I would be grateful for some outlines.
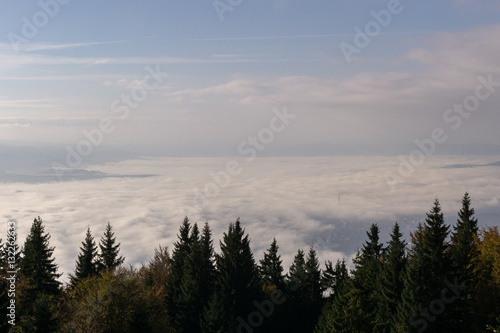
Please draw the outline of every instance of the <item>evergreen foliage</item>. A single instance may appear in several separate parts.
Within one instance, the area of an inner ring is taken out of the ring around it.
[[[112,226],[108,220],[104,234],[101,238],[99,245],[100,252],[99,257],[99,265],[101,270],[112,270],[116,268],[122,264],[125,259],[123,256],[119,256],[120,248],[120,243],[116,244],[116,237],[114,237],[114,233],[112,230]]]
[[[80,252],[77,259],[74,275],[70,275],[70,281],[72,286],[74,286],[81,280],[98,274],[99,270],[99,264],[98,257],[97,246],[91,233],[90,226],[87,230],[86,236],[80,248]]]

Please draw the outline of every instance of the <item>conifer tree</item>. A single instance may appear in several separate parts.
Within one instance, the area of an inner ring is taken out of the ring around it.
[[[467,291],[462,293],[458,299],[451,305],[453,308],[453,323],[454,331],[459,332],[469,332],[473,330],[471,326],[472,320],[468,319],[470,313],[473,312],[471,298],[471,290],[475,289],[474,273],[478,255],[479,254],[476,243],[478,231],[478,220],[474,217],[475,211],[471,204],[471,200],[469,195],[466,191],[462,200],[462,207],[458,214],[458,219],[451,237],[451,252],[454,274],[462,285],[469,287]]]
[[[211,232],[207,223],[200,239],[197,224],[195,223],[192,229],[191,236],[192,241],[191,252],[187,258],[184,267],[183,277],[181,281],[181,292],[178,303],[179,308],[176,312],[175,322],[179,332],[200,332],[203,318],[203,311],[208,304],[213,293],[214,276],[213,255],[213,250],[211,236]]]
[[[227,316],[227,312],[225,310],[223,301],[218,293],[214,292],[209,301],[208,305],[206,306],[202,316],[201,325],[201,333],[223,333],[228,332],[224,329],[227,325],[226,320]]]
[[[190,254],[193,243],[193,238],[198,238],[197,232],[193,233],[188,217],[185,217],[179,231],[178,240],[174,245],[172,256],[171,271],[168,280],[168,303],[169,311],[173,319],[174,325],[177,329],[182,330],[179,323],[182,319],[182,307],[183,307],[181,299],[182,295],[182,285],[184,273],[184,267]]]
[[[220,243],[221,253],[216,255],[217,268],[219,273],[217,284],[218,290],[225,313],[225,317],[223,323],[223,328],[225,332],[235,332],[241,326],[243,321],[247,321],[250,314],[255,311],[255,307],[254,302],[260,300],[262,296],[258,270],[251,250],[249,237],[241,226],[239,218],[235,222],[230,224],[227,232],[223,234],[223,239]]]
[[[446,286],[447,279],[453,280],[448,276],[451,271],[451,260],[449,250],[449,245],[446,240],[449,233],[449,226],[445,224],[439,201],[437,198],[431,210],[427,215],[424,226],[420,225],[417,231],[412,237],[413,246],[410,255],[403,291],[403,300],[398,309],[398,323],[409,332],[414,332],[426,329],[433,332],[446,331],[445,315],[450,309],[445,309],[439,313],[430,313],[428,309],[431,301],[435,299],[441,299],[441,292]]]
[[[284,279],[282,262],[281,257],[278,253],[279,246],[277,244],[276,238],[274,238],[268,250],[264,254],[264,258],[260,262],[260,271],[261,277],[266,286],[277,288],[284,291]]]
[[[19,264],[20,280],[16,293],[19,299],[19,310],[17,314],[20,320],[20,326],[24,331],[37,332],[52,332],[57,325],[55,314],[55,296],[60,293],[60,283],[57,279],[61,276],[57,272],[58,267],[53,256],[54,247],[49,246],[50,235],[46,232],[41,218],[37,216],[34,220],[25,242]]]
[[[365,331],[374,327],[377,308],[377,292],[375,288],[381,268],[381,258],[383,246],[379,241],[379,228],[377,224],[372,224],[369,231],[367,233],[368,239],[364,244],[362,248],[354,259],[355,269],[352,282],[355,289],[359,292],[360,300],[360,304],[362,308],[362,317],[358,319]]]
[[[395,222],[391,235],[391,239],[387,248],[383,255],[383,263],[377,286],[378,309],[376,316],[376,324],[374,328],[374,332],[380,332],[389,333],[397,332],[397,321],[396,316],[398,304],[401,302],[406,268],[407,259],[405,253],[406,243],[402,238],[399,225]]]
[[[116,237],[114,237],[114,233],[112,230],[112,226],[108,220],[104,234],[101,238],[99,245],[100,252],[99,259],[100,270],[113,270],[119,266],[123,263],[125,259],[123,256],[119,256],[120,248],[120,243],[115,245],[116,241]]]
[[[98,257],[97,246],[91,233],[90,226],[87,230],[85,239],[82,243],[78,256],[74,275],[70,275],[70,282],[73,287],[81,280],[98,274],[99,270],[99,264]]]
[[[478,254],[477,247],[475,241],[478,231],[478,220],[474,218],[475,210],[471,206],[471,200],[469,194],[466,192],[462,200],[462,207],[458,214],[458,219],[451,237],[452,243],[452,257],[454,268],[459,279],[463,284],[470,285],[470,284],[474,270],[475,260]]]
[[[206,306],[210,300],[214,291],[216,274],[214,262],[215,259],[213,246],[212,233],[208,223],[205,223],[200,241],[201,249],[200,253],[201,259],[201,264],[199,268],[201,281],[200,280],[201,298],[201,302]]]
[[[59,288],[60,282],[56,280],[61,276],[57,272],[58,267],[53,256],[54,247],[49,246],[50,235],[46,232],[41,218],[37,216],[34,220],[29,234],[26,239],[19,264],[20,272],[23,276],[30,280],[34,293],[43,293],[51,295],[55,295],[59,293]]]
[[[323,305],[322,300],[322,294],[323,290],[321,284],[321,271],[317,254],[313,247],[310,247],[306,260],[305,266],[306,274],[305,288],[306,306],[304,316],[304,320],[307,325],[306,332],[312,332],[315,326]]]
[[[341,261],[338,259],[334,267],[331,261],[326,262],[326,268],[323,272],[322,281],[323,287],[329,294],[327,301],[323,307],[322,311],[315,328],[314,333],[330,333],[334,331],[334,327],[335,315],[337,311],[335,304],[336,299],[341,296],[346,284],[349,279],[349,276],[347,268],[345,264],[345,258]]]
[[[303,310],[308,306],[306,295],[307,272],[306,269],[306,258],[303,250],[299,249],[296,254],[288,272],[286,281],[287,287],[287,299],[289,299],[285,305],[288,320],[285,324],[287,325],[284,331],[291,332],[305,332],[308,328],[309,325],[303,317]]]

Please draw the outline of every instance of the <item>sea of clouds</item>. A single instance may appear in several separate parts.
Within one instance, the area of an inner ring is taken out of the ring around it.
[[[500,173],[499,156],[433,156],[400,183],[390,187],[386,177],[388,173],[397,173],[400,162],[396,156],[365,156],[361,157],[262,157],[249,162],[243,158],[165,158],[135,159],[87,167],[88,177],[82,179],[55,181],[23,181],[19,176],[8,182],[8,175],[3,178],[0,207],[6,231],[8,221],[17,220],[19,245],[22,245],[34,218],[41,216],[51,237],[50,244],[55,247],[54,255],[65,280],[74,269],[76,258],[88,226],[97,240],[102,236],[107,221],[111,222],[127,263],[137,267],[151,259],[156,246],[163,245],[172,249],[180,225],[186,215],[194,222],[201,224],[208,222],[212,228],[215,248],[219,250],[219,240],[229,224],[239,217],[250,238],[255,258],[259,261],[275,236],[287,270],[297,250],[315,246],[321,262],[345,258],[349,261],[365,240],[370,223],[379,223],[382,241],[386,242],[394,222],[399,221],[406,238],[425,217],[436,197],[440,199],[447,224],[455,223],[463,194],[469,191],[481,226],[500,225]],[[241,169],[239,174],[227,178],[220,178],[217,186],[213,175],[225,170],[229,160],[237,161]],[[207,188],[211,191],[202,201],[195,199]]]

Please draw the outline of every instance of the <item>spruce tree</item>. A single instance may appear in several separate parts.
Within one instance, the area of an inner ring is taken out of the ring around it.
[[[471,200],[469,194],[465,193],[462,202],[462,207],[458,214],[458,219],[451,237],[452,242],[451,247],[451,252],[454,274],[459,282],[463,285],[468,287],[468,291],[462,293],[458,299],[452,304],[453,310],[453,319],[454,331],[459,332],[467,332],[472,331],[470,313],[474,312],[473,306],[471,300],[471,290],[475,289],[474,273],[476,269],[476,264],[478,255],[478,251],[476,243],[478,230],[478,220],[474,217],[475,211],[471,204]]]
[[[188,217],[185,217],[179,230],[178,241],[174,245],[172,256],[171,270],[168,278],[168,282],[167,286],[168,290],[168,305],[169,311],[174,322],[174,326],[178,329],[182,329],[179,325],[182,315],[182,303],[181,299],[182,295],[182,285],[184,273],[184,267],[190,254],[194,236],[190,229],[192,229]]]
[[[278,253],[279,247],[275,238],[273,240],[268,250],[264,254],[264,258],[260,262],[260,271],[261,277],[263,281],[266,286],[271,287],[277,288],[284,291],[284,279],[282,262],[281,257]]]
[[[19,326],[25,331],[34,332],[52,332],[57,325],[57,321],[55,317],[55,298],[60,292],[60,283],[57,279],[61,276],[57,272],[58,267],[55,263],[53,256],[54,247],[49,246],[50,235],[46,232],[41,218],[37,216],[34,220],[25,242],[19,264],[20,280],[16,292],[19,298],[19,310],[17,314],[20,320]]]
[[[458,218],[451,237],[452,243],[452,259],[455,271],[458,277],[459,281],[467,285],[470,285],[474,270],[475,260],[478,254],[477,247],[475,241],[478,231],[478,220],[474,218],[475,210],[471,206],[471,200],[468,193],[465,194],[462,200],[462,207],[458,214]]]
[[[417,231],[412,237],[413,246],[410,252],[410,258],[408,263],[403,292],[403,300],[398,308],[398,324],[410,333],[425,329],[429,332],[447,331],[445,320],[449,307],[441,312],[428,312],[432,300],[441,299],[441,292],[446,286],[447,279],[453,280],[451,276],[448,276],[451,271],[451,261],[447,239],[450,227],[445,224],[439,201],[437,198],[431,210],[427,215],[424,226],[420,225]]]
[[[200,239],[197,224],[195,223],[192,229],[191,236],[192,241],[191,252],[187,258],[184,267],[183,277],[181,281],[181,293],[178,301],[179,311],[176,311],[176,316],[175,321],[178,328],[178,332],[200,332],[203,319],[203,311],[209,304],[210,298],[214,291],[214,283],[215,271],[213,263],[213,249],[211,237],[211,232],[208,224],[205,224],[201,238]]]
[[[401,302],[407,261],[406,254],[406,243],[402,238],[399,225],[395,222],[391,235],[391,239],[386,250],[383,255],[383,263],[377,286],[377,292],[378,308],[376,316],[376,324],[374,328],[374,332],[380,332],[389,333],[397,332],[397,321],[396,316],[398,304]]]
[[[82,243],[82,245],[80,248],[80,252],[77,259],[74,275],[70,275],[70,282],[73,287],[81,280],[98,274],[99,270],[99,264],[98,257],[97,246],[91,233],[90,226],[87,230],[85,239]]]
[[[220,243],[221,253],[216,255],[217,268],[219,273],[218,278],[217,285],[223,307],[225,311],[222,329],[226,332],[236,332],[238,328],[243,325],[242,322],[247,322],[250,314],[255,311],[255,307],[254,302],[259,301],[262,297],[261,289],[258,271],[250,246],[249,236],[245,235],[245,231],[241,226],[239,218],[235,222],[230,224],[227,232],[223,234],[223,239]]]
[[[114,237],[114,233],[112,230],[112,226],[108,220],[104,234],[101,238],[99,245],[100,252],[99,257],[99,262],[100,270],[113,270],[119,266],[123,263],[125,259],[123,256],[119,256],[120,248],[120,243],[115,245],[116,241],[116,237]]]
[[[305,255],[303,250],[299,249],[289,269],[286,281],[287,287],[287,298],[288,300],[285,306],[287,315],[289,319],[285,324],[287,325],[284,331],[291,332],[305,332],[308,328],[308,324],[303,317],[304,310],[307,306],[306,290],[307,276]]]
[[[379,241],[379,228],[377,224],[372,224],[369,231],[367,233],[368,239],[364,244],[362,248],[354,259],[355,269],[352,282],[355,289],[359,292],[360,300],[360,304],[362,308],[362,317],[358,319],[365,331],[374,327],[377,308],[377,292],[375,288],[381,268],[381,258],[383,246]]]
[[[318,318],[320,314],[323,303],[322,302],[322,294],[323,290],[321,284],[321,272],[319,262],[316,252],[312,246],[309,250],[306,260],[305,267],[306,272],[305,291],[306,306],[304,316],[304,320],[307,325],[306,332],[312,332],[316,324]]]
[[[25,242],[19,264],[20,272],[25,278],[29,279],[35,293],[44,293],[50,295],[55,295],[59,293],[59,288],[60,282],[56,280],[61,276],[57,272],[58,267],[53,256],[54,247],[49,246],[50,235],[46,232],[41,218],[37,216],[34,220]]]
[[[340,297],[349,279],[349,276],[347,268],[345,264],[345,258],[341,261],[338,259],[334,267],[331,261],[326,262],[326,268],[323,272],[322,281],[323,288],[330,294],[323,308],[317,324],[313,333],[330,333],[334,331],[334,322],[336,318],[337,309],[335,306],[336,299]]]

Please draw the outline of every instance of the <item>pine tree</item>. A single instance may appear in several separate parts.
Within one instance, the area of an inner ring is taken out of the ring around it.
[[[393,228],[391,235],[391,239],[387,248],[383,255],[383,263],[377,286],[378,310],[376,316],[376,325],[373,332],[393,333],[397,331],[397,321],[396,316],[398,304],[401,302],[404,285],[404,280],[407,260],[405,252],[406,244],[402,237],[398,223],[396,223]]]
[[[446,286],[448,275],[451,270],[451,260],[449,252],[449,245],[446,240],[449,233],[449,227],[445,224],[439,201],[437,198],[431,210],[427,215],[424,226],[420,225],[417,231],[412,237],[413,248],[410,252],[410,258],[408,263],[403,292],[403,300],[398,309],[398,321],[400,326],[410,332],[426,329],[430,332],[446,331],[445,317],[447,313],[432,313],[428,311],[431,301],[435,299],[441,299],[441,292]]]
[[[372,224],[369,231],[367,233],[368,239],[364,244],[362,248],[354,259],[355,269],[352,282],[354,287],[359,293],[362,310],[362,317],[357,319],[366,331],[374,327],[377,308],[377,292],[375,288],[381,268],[381,258],[383,246],[379,241],[379,228],[377,224]]]
[[[260,271],[261,277],[263,281],[266,286],[271,287],[277,288],[284,291],[284,279],[282,262],[281,257],[278,253],[279,247],[275,238],[274,237],[269,249],[264,254],[264,258],[260,262]]]
[[[108,222],[104,234],[100,241],[99,245],[100,251],[99,260],[100,270],[113,270],[119,266],[123,263],[125,259],[123,256],[119,256],[120,247],[120,243],[115,245],[116,241],[116,237],[114,237],[114,232],[112,231],[112,227],[109,221]]]
[[[80,247],[80,252],[77,259],[75,271],[74,275],[70,275],[70,282],[73,287],[81,280],[98,274],[99,270],[99,264],[98,257],[97,246],[91,233],[90,226],[87,230],[85,239],[82,243],[82,247]]]
[[[249,237],[241,226],[239,218],[235,222],[230,224],[227,233],[224,233],[223,239],[220,243],[221,253],[216,255],[217,268],[219,273],[217,284],[218,290],[225,313],[224,323],[222,328],[227,332],[236,332],[242,321],[247,321],[251,313],[255,311],[254,301],[259,301],[262,297],[261,289],[257,266],[250,248],[250,242]]]

